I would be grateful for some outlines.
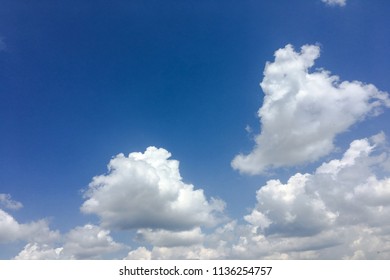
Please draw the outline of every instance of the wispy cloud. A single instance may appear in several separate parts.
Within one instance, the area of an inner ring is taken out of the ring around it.
[[[320,0],[330,6],[345,6],[347,1],[348,0]]]

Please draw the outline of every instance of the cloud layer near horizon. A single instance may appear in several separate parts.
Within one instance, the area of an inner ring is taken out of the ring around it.
[[[48,224],[44,222],[21,225],[2,209],[0,213],[0,237],[3,242],[16,241],[15,236],[28,243],[15,258],[20,259],[87,259],[106,258],[112,254],[127,259],[315,259],[390,259],[390,227],[387,222],[390,215],[390,179],[385,176],[390,170],[389,148],[383,132],[371,137],[353,141],[340,159],[334,159],[323,163],[312,173],[295,173],[284,183],[277,179],[271,180],[259,188],[256,194],[256,203],[242,221],[229,219],[214,225],[204,232],[200,226],[194,226],[189,229],[164,229],[159,221],[155,226],[149,224],[149,228],[138,227],[135,242],[146,244],[134,248],[124,255],[127,245],[116,242],[110,235],[110,230],[91,224],[77,227],[62,235],[49,229]],[[26,234],[17,236],[22,232]]]
[[[296,166],[317,160],[333,151],[335,137],[353,125],[369,116],[374,116],[381,113],[382,108],[390,106],[390,100],[388,94],[380,91],[373,85],[355,81],[351,82],[343,81],[324,69],[320,69],[310,73],[309,69],[314,66],[314,62],[320,56],[320,48],[315,45],[304,45],[298,54],[290,44],[275,52],[275,61],[266,63],[263,80],[260,85],[265,95],[262,106],[258,112],[261,124],[261,133],[256,136],[254,149],[248,155],[240,154],[232,160],[232,167],[242,173],[255,174],[260,174],[271,168],[276,168],[284,166]]]
[[[292,176],[285,184],[277,180],[270,180],[257,191],[257,203],[250,213],[243,218],[248,223],[229,222],[217,228],[210,234],[206,235],[196,243],[190,243],[186,245],[165,246],[154,242],[154,246],[151,250],[141,247],[129,252],[128,259],[168,259],[172,258],[223,259],[329,259],[390,259],[390,228],[388,224],[390,213],[390,179],[382,175],[388,173],[390,160],[384,133],[381,133],[367,139],[354,140],[341,158],[325,162],[318,167],[315,172],[304,174],[298,173]],[[194,236],[188,235],[188,240],[192,240]],[[168,238],[165,234],[164,239]]]

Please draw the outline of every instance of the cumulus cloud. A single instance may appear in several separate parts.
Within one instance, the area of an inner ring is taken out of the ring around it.
[[[125,259],[130,260],[150,260],[151,258],[151,253],[147,248],[143,247],[138,247],[137,249],[130,251]]]
[[[390,226],[388,222],[390,218],[390,179],[379,175],[383,163],[389,161],[388,152],[384,147],[384,134],[382,133],[368,139],[354,140],[342,158],[323,163],[313,174],[294,174],[285,185],[277,180],[271,180],[257,191],[257,202],[256,206],[249,215],[245,216],[245,220],[251,225],[246,234],[242,235],[239,243],[234,246],[235,254],[241,253],[249,257],[267,257],[264,248],[278,254],[278,258],[390,258]]]
[[[24,248],[14,259],[19,260],[53,260],[60,259],[60,256],[63,248],[54,248],[51,246],[47,244],[33,243],[28,243]]]
[[[242,226],[239,226],[236,221],[228,221],[224,224],[223,224],[206,234],[197,229],[190,231],[179,233],[169,232],[165,232],[159,236],[152,234],[153,238],[149,238],[149,245],[152,245],[150,249],[144,247],[140,247],[134,250],[130,251],[125,259],[198,259],[226,259],[231,258],[231,246],[238,240],[239,230]],[[157,240],[161,235],[164,241]],[[180,239],[179,241],[173,241],[174,237]]]
[[[110,231],[102,229],[94,225],[88,224],[82,227],[77,227],[69,232],[66,236],[66,241],[63,247],[63,254],[67,256],[67,258],[74,259],[92,259],[99,258],[103,255],[115,252],[121,249],[123,245],[116,243],[110,235]]]
[[[0,206],[4,206],[3,207],[8,209],[15,210],[19,209],[23,207],[22,203],[21,203],[17,201],[12,200],[11,195],[9,194],[0,194]]]
[[[285,184],[279,180],[270,180],[257,191],[257,203],[248,215],[244,216],[245,223],[230,221],[207,233],[196,230],[180,233],[148,230],[142,231],[143,239],[151,248],[141,247],[129,252],[127,259],[301,259],[390,259],[390,181],[384,168],[390,159],[384,132],[372,137],[353,141],[340,159],[334,159],[323,163],[312,173],[292,175]],[[182,240],[193,240],[195,241],[186,243]],[[175,244],[174,239],[179,239]]]
[[[320,54],[320,48],[315,45],[304,45],[299,53],[295,52],[291,44],[275,52],[275,61],[266,63],[264,74],[264,78],[260,85],[265,95],[262,106],[258,112],[261,124],[261,133],[255,137],[255,147],[248,155],[240,154],[232,160],[232,167],[244,173],[253,174],[259,174],[270,168],[275,168],[283,166],[293,166],[315,161],[333,151],[334,147],[334,138],[339,134],[344,132],[354,124],[367,118],[365,117],[379,115],[383,107],[390,107],[390,101],[387,93],[379,91],[373,84],[364,84],[358,81],[340,81],[339,77],[332,75],[328,71],[321,69],[312,72],[308,72]]]
[[[122,249],[123,245],[115,242],[109,234],[111,233],[107,230],[104,230],[97,226],[89,224],[82,227],[77,227],[73,229],[63,237],[63,241],[62,245],[56,247],[52,244],[41,242],[29,242],[24,248],[14,259],[101,259],[104,255],[112,253]]]
[[[219,221],[225,206],[223,201],[216,199],[207,200],[202,189],[195,189],[193,185],[184,183],[179,172],[179,161],[170,159],[171,153],[161,148],[150,147],[143,153],[132,153],[127,157],[122,154],[117,155],[109,162],[107,174],[94,177],[85,195],[86,200],[80,210],[85,213],[94,214],[100,216],[102,227],[122,230],[147,228],[174,231],[190,230],[200,226],[213,226]]]
[[[347,1],[348,0],[320,0],[324,3],[325,3],[330,6],[345,6]]]
[[[0,243],[5,243],[17,241],[21,240],[25,241],[34,242],[51,242],[59,238],[59,232],[50,230],[47,220],[41,220],[28,223],[20,223],[15,220],[10,214],[0,209]]]

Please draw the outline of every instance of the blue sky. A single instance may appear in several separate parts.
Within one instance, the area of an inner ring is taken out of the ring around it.
[[[389,89],[390,5],[385,1],[325,1],[317,0],[237,1],[233,0],[181,1],[22,1],[0,0],[0,195],[0,258],[142,258],[390,258],[390,245],[386,240],[390,225],[379,226],[367,222],[375,216],[379,222],[389,220],[389,167],[385,135],[389,135]],[[329,194],[351,196],[357,205],[366,190],[365,185],[370,185],[373,202],[352,217],[341,205],[333,205]],[[366,245],[374,241],[358,233],[372,230],[380,248],[388,248],[386,254],[372,255],[376,249]],[[323,211],[316,216],[329,218],[329,224],[318,225],[303,213],[320,207]],[[338,159],[337,164],[333,161],[332,182],[324,183],[321,165]],[[291,189],[297,204],[275,199],[280,189]],[[311,185],[335,187],[333,192],[301,193],[302,183],[308,191]],[[346,182],[334,174],[347,166],[350,173],[363,174]],[[257,245],[268,250],[255,255],[241,243],[245,239],[255,249]],[[164,205],[165,193],[156,194],[156,185],[178,199]],[[82,237],[96,235],[104,237],[89,245]],[[354,218],[360,222],[350,226],[350,231],[338,232]],[[310,183],[299,182],[297,174],[308,174]],[[365,160],[350,156],[354,147]],[[266,103],[272,108],[259,115],[258,111]],[[256,243],[260,235],[268,241],[267,245]],[[216,245],[212,241],[225,239],[228,245]],[[122,193],[122,199],[106,201],[105,197],[115,197]],[[355,240],[363,240],[360,248],[352,247]],[[180,217],[185,214],[195,219],[186,222]],[[278,178],[284,187],[269,183]],[[297,245],[288,248],[281,246],[283,242]],[[183,244],[172,244],[172,239],[183,240]],[[275,70],[265,71],[267,61]],[[115,168],[107,172],[110,159]],[[299,227],[300,222],[312,225],[307,228]],[[146,151],[151,145],[161,149]],[[316,205],[308,210],[300,205]],[[277,102],[277,95],[288,93]],[[128,156],[136,151],[145,155]],[[352,235],[354,240],[339,236]],[[285,210],[293,216],[282,216]],[[185,194],[189,201],[179,199]],[[180,161],[179,168],[172,160]],[[19,231],[30,232],[29,237]],[[339,81],[331,80],[337,74]],[[160,210],[167,216],[158,216]]]

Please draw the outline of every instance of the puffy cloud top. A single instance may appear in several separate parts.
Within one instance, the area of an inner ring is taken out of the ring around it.
[[[200,226],[210,226],[216,223],[225,206],[223,201],[215,199],[207,200],[202,189],[194,189],[193,185],[184,183],[179,172],[179,162],[170,158],[172,154],[161,148],[150,147],[143,153],[132,153],[127,157],[122,154],[118,155],[111,160],[108,166],[108,174],[98,176],[93,178],[85,195],[86,199],[81,208],[82,212],[99,215],[103,227],[118,229],[128,229],[143,228],[173,230],[188,230]]]
[[[345,6],[347,1],[348,0],[320,0],[323,2],[327,4],[327,5],[334,6]]]
[[[353,141],[341,159],[337,159],[324,163],[312,174],[294,174],[285,185],[278,180],[271,180],[257,191],[257,204],[250,214],[245,216],[245,220],[253,226],[253,230],[242,237],[246,242],[241,244],[236,248],[247,249],[247,257],[258,257],[267,253],[264,248],[294,258],[316,258],[388,258],[390,250],[389,236],[390,230],[389,224],[390,210],[390,178],[380,176],[382,168],[390,161],[388,151],[385,147],[384,134],[381,133],[373,137]]]
[[[295,52],[290,44],[275,52],[275,61],[266,64],[261,88],[265,94],[263,104],[258,112],[261,122],[261,133],[255,137],[256,145],[248,155],[238,154],[232,161],[232,167],[244,173],[257,174],[264,172],[267,168],[296,165],[315,161],[331,152],[334,148],[333,141],[335,136],[347,130],[351,125],[362,120],[367,116],[380,114],[382,107],[390,107],[390,101],[387,93],[379,91],[373,84],[366,84],[356,81],[351,82],[345,81],[341,82],[337,76],[333,76],[327,71],[322,69],[309,74],[309,70],[320,55],[320,48],[315,45],[306,45],[302,47],[300,53]]]

